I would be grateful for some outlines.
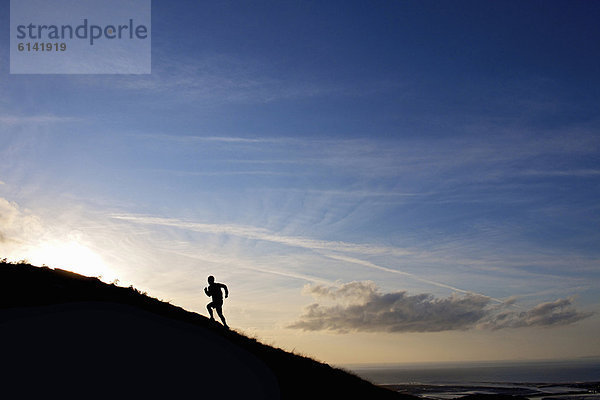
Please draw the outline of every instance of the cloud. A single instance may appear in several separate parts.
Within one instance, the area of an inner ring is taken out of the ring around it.
[[[389,255],[402,257],[415,256],[411,250],[395,247],[353,243],[340,241],[320,240],[298,236],[282,235],[263,228],[245,225],[229,224],[212,224],[187,221],[171,218],[166,218],[132,214],[114,214],[112,218],[140,224],[144,224],[174,227],[191,231],[217,235],[221,234],[235,236],[253,240],[257,240],[311,250],[316,252],[327,258],[355,264],[379,271],[405,276],[426,284],[466,294],[473,294],[472,292],[443,283],[420,277],[414,274],[376,264],[369,261],[347,255],[348,254],[357,254],[361,256],[378,255]],[[500,299],[490,298],[490,300],[501,303]]]
[[[281,165],[281,154],[286,154],[285,162],[296,164],[305,173],[340,177],[349,176],[371,179],[396,177],[401,183],[402,191],[418,199],[436,202],[443,200],[464,201],[463,196],[481,198],[481,183],[492,183],[490,189],[497,196],[499,183],[514,185],[514,179],[568,178],[579,177],[597,178],[600,173],[596,168],[581,168],[584,158],[594,156],[600,146],[600,141],[590,132],[555,132],[543,138],[535,137],[535,132],[529,131],[511,134],[483,125],[478,131],[487,134],[442,138],[435,141],[416,139],[373,140],[365,138],[342,139],[334,134],[327,138],[299,139],[285,136],[269,137],[246,137],[242,135],[220,136],[179,135],[155,134],[137,135],[141,139],[159,141],[181,146],[231,145],[244,146],[245,160],[226,160],[236,162],[269,162]],[[382,193],[381,187],[360,187],[357,193],[371,195],[375,192]],[[469,187],[473,184],[477,185],[475,193],[454,191],[458,188]],[[547,160],[561,158],[560,170]],[[385,195],[398,196],[393,190]],[[462,192],[462,198],[454,198]],[[276,160],[268,160],[269,155]]]
[[[383,254],[406,255],[411,253],[409,251],[393,247],[380,246],[364,244],[351,243],[340,241],[319,240],[297,236],[281,235],[263,228],[244,225],[230,224],[213,224],[185,221],[172,218],[165,218],[131,214],[114,214],[113,218],[141,224],[146,224],[175,227],[203,233],[216,234],[224,234],[241,237],[249,239],[271,242],[285,245],[313,250],[321,250],[338,251],[365,254]]]
[[[494,305],[491,298],[478,294],[453,294],[446,298],[437,298],[430,294],[409,295],[404,291],[388,293],[381,293],[374,282],[349,282],[338,287],[328,287],[321,285],[310,285],[305,287],[305,292],[323,301],[333,301],[334,305],[326,305],[315,303],[308,306],[298,320],[287,327],[309,331],[330,331],[341,333],[356,331],[371,332],[435,332],[456,330],[479,329],[495,330],[504,328],[545,327],[571,324],[590,316],[592,314],[576,311],[571,298],[561,299],[551,302],[541,304],[528,311],[520,312],[506,309],[514,305],[515,299],[509,299],[501,305]]]
[[[169,253],[174,254],[196,260],[216,264],[230,268],[237,268],[249,270],[267,274],[275,275],[290,278],[316,283],[330,285],[332,284],[332,282],[300,273],[280,269],[268,268],[262,265],[258,265],[247,259],[241,259],[231,255],[215,254],[208,252],[204,249],[197,253],[168,250]]]
[[[161,63],[153,66],[151,75],[130,76],[105,79],[88,79],[84,81],[91,85],[118,85],[119,90],[130,90],[144,92],[160,93],[164,101],[177,101],[193,99],[197,103],[215,105],[235,103],[267,103],[281,100],[298,99],[329,96],[348,96],[357,97],[394,90],[400,86],[396,77],[373,79],[366,79],[349,82],[344,82],[297,76],[290,74],[273,65],[272,60],[265,60],[221,54],[206,54],[201,57],[178,57],[176,61],[171,57],[162,57]]]
[[[73,117],[68,117],[58,116],[50,114],[45,114],[43,115],[32,115],[28,116],[10,115],[0,115],[0,125],[14,126],[17,125],[33,124],[37,125],[42,124],[61,123],[65,123],[78,121],[78,119]]]
[[[112,218],[137,224],[172,227],[214,235],[226,235],[239,237],[252,240],[263,241],[291,247],[301,248],[311,250],[323,257],[330,259],[362,266],[366,268],[391,274],[403,276],[428,285],[468,295],[478,295],[475,292],[434,280],[421,277],[419,275],[398,269],[398,261],[393,262],[394,268],[374,263],[363,258],[382,255],[402,258],[405,265],[409,259],[421,262],[448,262],[444,259],[440,260],[425,251],[419,251],[398,247],[316,239],[300,236],[283,235],[267,229],[254,226],[233,224],[212,224],[169,218],[157,217],[135,214],[113,214]],[[493,302],[502,303],[505,301],[492,297],[484,296]]]
[[[210,142],[232,144],[264,144],[268,143],[277,144],[295,144],[302,143],[301,140],[293,138],[277,137],[273,138],[261,137],[249,137],[251,138],[232,136],[208,136],[186,135],[149,134],[136,134],[135,137],[144,139],[160,141],[175,142],[187,145],[195,143],[203,143]]]
[[[171,100],[186,99],[193,99],[198,102],[212,105],[232,103],[264,103],[282,99],[302,98],[325,95],[335,91],[337,87],[328,87],[305,81],[295,81],[267,73],[268,66],[249,60],[242,60],[230,57],[219,56],[215,57],[207,56],[201,59],[170,61],[163,62],[154,68],[151,75],[138,76],[133,79],[129,77],[102,81],[103,84],[118,84],[120,89],[158,93],[169,96]],[[98,80],[94,79],[90,84],[97,84]]]
[[[521,173],[526,176],[541,177],[595,177],[600,176],[600,170],[596,169],[573,169],[569,170],[526,170]]]
[[[341,255],[327,254],[323,255],[329,258],[357,264],[370,268],[409,277],[420,282],[439,287],[466,294],[475,294],[471,291],[462,289],[446,284],[419,277],[417,275],[394,269],[381,266],[366,260]],[[502,303],[502,300],[491,298],[490,299],[496,302]]]
[[[15,203],[0,197],[0,241],[5,247],[1,249],[9,253],[14,246],[27,241],[31,237],[36,237],[40,235],[41,231],[41,223],[38,217],[21,208]]]
[[[541,303],[528,311],[522,312],[515,312],[505,311],[498,314],[480,324],[481,328],[496,330],[506,328],[515,328],[537,326],[551,327],[552,326],[571,324],[592,315],[592,313],[586,313],[577,311],[574,307],[572,298],[565,298],[549,302]]]

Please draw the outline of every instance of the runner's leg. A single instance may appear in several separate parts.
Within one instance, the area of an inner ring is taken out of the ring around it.
[[[217,306],[216,309],[217,313],[219,316],[222,322],[225,327],[228,327],[226,320],[222,312],[222,306]]]

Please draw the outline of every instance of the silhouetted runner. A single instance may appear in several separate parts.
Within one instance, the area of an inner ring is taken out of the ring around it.
[[[215,308],[225,328],[229,328],[223,315],[222,310],[223,302],[223,298],[222,289],[226,290],[225,291],[225,298],[229,297],[228,296],[228,289],[226,285],[221,283],[216,283],[213,276],[209,276],[208,279],[209,286],[204,288],[204,291],[207,296],[212,297],[212,302],[207,305],[207,308],[210,315],[210,319],[214,321],[214,318],[212,308]]]

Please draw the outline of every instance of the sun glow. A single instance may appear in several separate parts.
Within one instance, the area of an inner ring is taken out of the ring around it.
[[[55,241],[42,243],[29,251],[29,260],[32,264],[39,265],[44,264],[51,267],[64,269],[88,276],[100,277],[105,281],[113,279],[113,273],[103,260],[102,257],[88,247],[75,240],[70,240],[66,241]]]

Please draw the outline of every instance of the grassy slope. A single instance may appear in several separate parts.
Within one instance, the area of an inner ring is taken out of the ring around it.
[[[24,309],[63,304],[78,304],[85,308],[89,304],[107,303],[124,305],[182,323],[200,327],[218,335],[219,339],[209,339],[213,336],[199,335],[196,340],[204,341],[203,346],[210,346],[221,338],[228,342],[254,355],[264,363],[276,377],[282,399],[330,399],[334,398],[347,399],[359,398],[366,399],[415,399],[371,384],[354,375],[308,358],[265,345],[256,340],[223,328],[219,325],[212,323],[205,317],[151,297],[131,287],[127,288],[104,283],[97,279],[58,269],[0,262],[0,309]],[[198,381],[193,383],[200,393],[211,382],[203,382],[202,371],[190,378]],[[94,362],[94,352],[92,348],[88,357],[75,358],[85,368],[85,364]],[[63,359],[68,356],[77,357],[76,352],[69,353],[70,349],[63,349],[55,357]],[[231,376],[231,384],[235,384],[236,376]],[[119,363],[119,357],[115,354],[114,362]],[[27,366],[35,365],[36,361],[32,360]],[[19,343],[11,343],[10,346],[19,346]],[[119,326],[107,328],[118,330]],[[194,363],[194,369],[201,363]],[[0,318],[0,330],[3,322]],[[43,330],[44,326],[38,328]]]

